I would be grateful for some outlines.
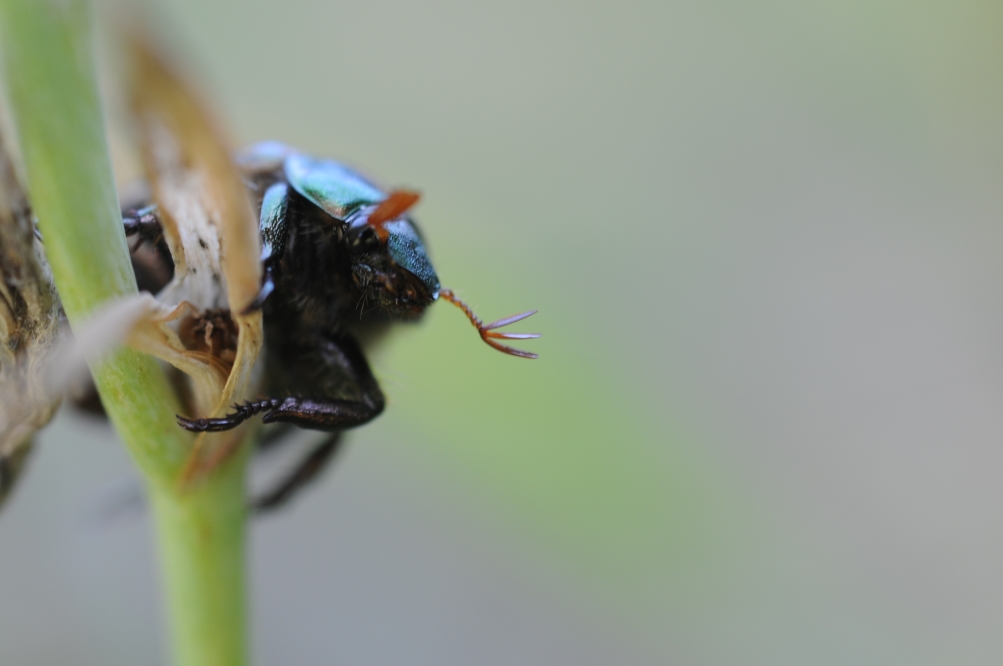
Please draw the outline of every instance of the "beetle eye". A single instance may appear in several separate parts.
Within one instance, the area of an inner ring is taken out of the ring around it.
[[[377,233],[374,228],[367,226],[361,232],[359,238],[359,243],[369,245],[378,242]]]
[[[386,223],[397,219],[415,205],[420,198],[420,193],[408,190],[394,190],[369,214],[367,222],[376,232],[377,236],[382,242],[386,242],[389,237],[389,233],[385,228]]]

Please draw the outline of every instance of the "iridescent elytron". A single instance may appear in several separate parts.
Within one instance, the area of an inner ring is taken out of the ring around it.
[[[430,304],[441,297],[463,309],[486,343],[508,354],[534,359],[537,355],[510,347],[497,341],[532,338],[535,334],[500,333],[497,329],[533,314],[529,312],[485,325],[450,290],[442,288],[415,223],[408,213],[419,195],[405,190],[385,191],[355,171],[339,163],[307,156],[277,142],[258,144],[239,155],[236,160],[260,213],[263,277],[262,289],[251,308],[261,308],[264,313],[266,368],[261,398],[236,406],[230,415],[214,419],[177,418],[181,426],[192,431],[224,431],[261,412],[265,423],[280,422],[331,433],[294,472],[292,476],[257,503],[263,507],[277,506],[317,473],[337,449],[341,431],[369,422],[383,410],[385,399],[370,370],[357,339],[378,334],[394,321],[417,319]],[[147,207],[125,216],[126,230],[151,240],[160,234],[155,208]]]

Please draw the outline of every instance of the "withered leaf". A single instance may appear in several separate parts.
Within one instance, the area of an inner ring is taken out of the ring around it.
[[[46,377],[49,361],[59,342],[62,318],[61,307],[39,239],[36,235],[28,199],[20,184],[4,146],[0,142],[0,505],[4,501],[20,473],[31,447],[34,434],[48,423],[59,406],[60,398],[48,390]]]
[[[257,222],[245,187],[232,162],[232,149],[214,120],[188,84],[178,76],[147,35],[135,30],[126,36],[133,71],[128,84],[133,115],[137,127],[142,160],[175,265],[174,279],[157,296],[161,313],[151,313],[137,329],[130,344],[176,366],[192,378],[193,408],[203,416],[220,416],[249,390],[254,367],[263,342],[261,311],[246,312],[261,287],[260,246]],[[218,436],[217,448],[233,448],[232,436]],[[191,334],[198,329],[204,333],[201,337]],[[191,469],[199,466],[193,457]]]

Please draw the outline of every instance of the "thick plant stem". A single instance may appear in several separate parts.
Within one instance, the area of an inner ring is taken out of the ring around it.
[[[212,481],[181,495],[171,489],[153,489],[151,496],[159,537],[163,572],[170,583],[167,592],[174,635],[175,663],[185,666],[200,666],[242,664],[247,662],[245,629],[244,552],[245,513],[243,460],[231,460],[214,474]]]
[[[77,326],[102,303],[137,293],[125,240],[105,136],[90,39],[88,3],[84,0],[0,0],[0,25],[7,91],[18,133],[30,197],[42,232],[55,283],[71,326]],[[145,477],[154,505],[177,661],[180,666],[240,666],[246,663],[244,568],[244,455],[239,455],[196,489],[182,492],[177,482],[193,438],[176,425],[174,415],[181,410],[164,373],[152,358],[123,349],[91,369],[106,411]]]

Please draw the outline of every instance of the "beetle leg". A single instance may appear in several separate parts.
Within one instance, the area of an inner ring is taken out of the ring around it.
[[[172,256],[163,233],[163,229],[157,214],[157,204],[152,204],[142,208],[126,210],[123,214],[123,227],[127,238],[137,237],[138,241],[130,246],[130,253],[134,271],[140,291],[147,291],[155,295],[173,279],[174,265]]]
[[[385,404],[381,393],[377,401],[369,397],[359,400],[350,400],[327,398],[315,398],[296,396],[283,399],[264,399],[235,405],[233,412],[222,417],[192,419],[179,415],[175,417],[182,428],[194,432],[220,432],[232,429],[258,413],[267,412],[263,418],[263,423],[290,423],[306,429],[329,431],[363,425],[380,414]]]
[[[211,418],[191,419],[178,415],[176,416],[178,424],[185,429],[194,432],[219,432],[229,430],[239,425],[256,414],[275,408],[282,403],[282,399],[265,399],[234,405],[234,412],[219,418]]]
[[[326,436],[284,479],[270,490],[260,497],[252,499],[251,506],[256,513],[264,513],[277,508],[284,504],[296,494],[316,479],[327,466],[341,447],[342,431],[335,431]]]
[[[263,274],[263,279],[262,286],[258,294],[252,302],[240,314],[246,315],[260,309],[267,298],[275,288],[271,267],[266,265]]]
[[[283,181],[270,186],[263,197],[259,222],[259,228],[262,246],[260,260],[263,266],[263,276],[262,287],[254,301],[245,309],[245,314],[261,308],[264,302],[274,289],[274,270],[284,254],[287,236],[288,187]]]
[[[123,214],[123,225],[126,237],[138,236],[142,242],[148,242],[154,245],[158,243],[162,235],[162,229],[160,221],[156,214],[156,204],[137,210],[130,210]]]
[[[283,398],[269,398],[236,405],[233,412],[221,418],[190,419],[179,415],[177,419],[180,426],[194,432],[218,432],[231,429],[258,413],[265,413],[263,423],[290,423],[302,428],[324,431],[335,431],[363,425],[380,414],[385,406],[384,397],[357,343],[349,336],[335,337],[316,335],[279,347],[269,361],[272,366],[270,372],[277,377],[271,390],[297,394]]]
[[[367,423],[381,413],[385,404],[385,399],[358,344],[349,336],[335,338],[319,335],[303,341],[291,354],[288,349],[278,355],[276,366],[283,375],[287,390],[299,394],[284,399],[279,406],[267,413],[263,419],[265,423],[285,422],[307,429],[326,431],[342,430]]]
[[[325,398],[291,397],[284,400],[280,407],[266,414],[263,418],[264,423],[288,422],[303,428],[324,431],[360,426],[368,422],[380,414],[383,408],[382,400],[377,406],[368,400],[345,400]]]

